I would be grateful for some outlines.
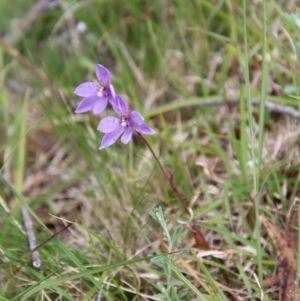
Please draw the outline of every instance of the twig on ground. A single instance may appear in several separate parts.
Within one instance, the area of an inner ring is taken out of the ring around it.
[[[238,105],[240,101],[239,97],[233,98],[224,99],[214,96],[205,100],[198,98],[193,98],[187,101],[182,99],[177,100],[172,102],[167,105],[165,105],[162,109],[158,107],[149,112],[148,116],[156,116],[157,112],[161,113],[165,113],[172,110],[177,109],[189,107],[210,107],[226,105]],[[300,121],[300,111],[291,106],[280,104],[267,100],[266,99],[265,104],[266,108],[271,112],[284,114],[294,118]],[[251,101],[252,105],[259,106],[261,102],[259,98],[253,98]]]
[[[30,251],[32,251],[33,252],[45,245],[50,241],[56,237],[61,233],[73,225],[74,221],[68,221],[68,224],[65,226],[60,230],[56,232],[40,244]]]
[[[267,100],[266,99],[265,104],[266,108],[271,112],[284,114],[292,117],[296,119],[300,120],[300,111],[297,110],[293,107],[286,105],[280,104]],[[261,101],[260,100],[259,98],[255,98],[250,102],[255,106],[259,106]],[[239,99],[232,99],[228,101],[235,102],[239,103]]]
[[[296,119],[300,120],[300,111],[299,111],[294,108],[290,106],[279,104],[270,101],[266,101],[266,103],[265,104],[267,109],[268,109],[272,112],[281,113],[292,117]],[[251,102],[255,105],[259,105],[260,101],[259,99],[255,99]]]
[[[35,248],[37,247],[35,234],[33,228],[33,224],[29,213],[27,209],[23,206],[21,206],[21,208],[24,224],[28,239],[30,249],[32,252],[32,256],[31,254],[32,260],[32,264],[34,268],[40,268],[41,264],[41,261],[39,251]]]

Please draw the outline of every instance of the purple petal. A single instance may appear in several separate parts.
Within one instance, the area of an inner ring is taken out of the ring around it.
[[[117,129],[109,133],[106,133],[103,138],[101,144],[100,149],[102,149],[108,147],[116,142],[116,141],[124,131],[124,127],[118,127]]]
[[[155,134],[155,131],[153,130],[148,126],[144,123],[140,124],[137,124],[133,126],[132,125],[133,129],[142,134],[146,134],[151,135]]]
[[[136,111],[132,111],[129,116],[129,121],[132,126],[138,125],[144,123],[144,119],[140,113]]]
[[[116,96],[115,90],[112,84],[111,86],[110,84],[109,88],[110,94],[109,92],[110,96],[109,94],[109,100],[112,101],[113,101]]]
[[[96,74],[98,80],[101,85],[101,86],[105,87],[109,87],[111,82],[111,77],[110,73],[107,68],[99,64],[97,64],[95,68]]]
[[[86,98],[85,98],[80,102],[75,111],[75,113],[81,113],[86,112],[92,109],[96,104],[99,99],[97,96],[91,96]]]
[[[93,111],[94,114],[98,114],[102,112],[107,106],[108,102],[108,99],[104,97],[103,98],[99,98],[99,99],[94,108]]]
[[[114,99],[111,103],[113,107],[113,108],[117,114],[121,117],[126,117],[127,119],[129,112],[129,106],[126,100],[122,97],[118,95],[116,95]]]
[[[103,133],[109,133],[115,130],[120,127],[121,127],[120,120],[121,119],[112,116],[108,116],[108,117],[103,118],[98,125],[97,130]]]
[[[127,144],[130,140],[132,136],[132,134],[133,132],[131,127],[126,127],[124,133],[121,138],[121,142],[125,144]]]
[[[96,95],[99,89],[99,86],[96,84],[92,82],[86,82],[81,84],[75,89],[74,93],[78,96],[83,97],[87,97],[91,96]]]

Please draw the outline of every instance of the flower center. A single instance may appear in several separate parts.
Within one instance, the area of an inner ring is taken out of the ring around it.
[[[106,97],[108,92],[106,88],[102,86],[100,86],[98,90],[97,95],[99,97]]]
[[[121,126],[126,127],[127,126],[126,117],[122,116],[121,119]]]

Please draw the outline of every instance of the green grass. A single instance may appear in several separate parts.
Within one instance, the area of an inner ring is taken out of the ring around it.
[[[174,172],[174,181],[193,213],[194,220],[205,235],[211,249],[206,253],[196,245],[188,221],[173,251],[187,249],[190,253],[175,263],[168,262],[172,277],[182,282],[182,288],[188,292],[183,300],[262,300],[277,300],[278,289],[264,287],[263,281],[274,275],[277,264],[276,250],[259,219],[261,209],[284,227],[290,206],[299,195],[299,178],[298,123],[289,117],[272,114],[265,109],[264,102],[257,108],[251,104],[252,97],[259,97],[298,108],[299,67],[292,41],[297,41],[298,29],[286,18],[286,2],[265,1],[257,4],[247,1],[164,0],[145,1],[67,1],[62,5],[36,15],[28,31],[18,31],[18,22],[24,21],[34,1],[12,1],[0,3],[0,34],[11,41],[11,47],[0,39],[0,171],[0,259],[0,300],[158,300],[157,294],[161,293],[159,284],[169,285],[162,268],[154,264],[149,256],[168,252],[168,247],[163,239],[163,229],[150,217],[149,212],[158,206],[162,207],[170,233],[174,232],[179,222],[189,219],[148,150],[137,135],[129,145],[118,143],[99,152],[102,134],[96,130],[99,120],[111,111],[95,116],[91,113],[73,114],[80,99],[72,92],[82,81],[95,80],[94,67],[99,62],[111,70],[115,90],[127,98],[131,107],[140,111],[157,134],[146,137],[162,163]],[[48,242],[39,249],[42,261],[41,269],[33,269],[20,209],[23,204],[32,215],[38,243],[42,243],[66,225],[66,221],[75,222],[70,228]],[[202,106],[205,101],[224,100],[233,97],[237,99],[237,105]],[[84,20],[88,29],[83,33],[78,32],[76,24]],[[283,93],[286,86],[292,87],[293,96]]]

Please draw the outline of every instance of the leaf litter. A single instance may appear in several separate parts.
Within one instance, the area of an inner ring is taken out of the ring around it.
[[[299,208],[298,204],[292,207],[289,218],[284,231],[277,226],[272,220],[263,213],[261,213],[261,218],[264,225],[273,241],[276,248],[279,262],[276,276],[268,283],[277,284],[279,287],[279,301],[300,301],[299,282],[297,278],[298,247],[298,224]]]

